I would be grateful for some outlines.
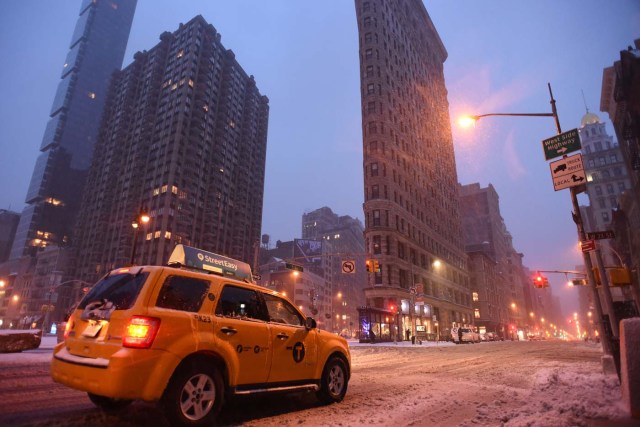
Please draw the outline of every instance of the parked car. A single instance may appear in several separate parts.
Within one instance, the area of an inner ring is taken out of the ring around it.
[[[452,339],[456,344],[465,343],[476,343],[480,342],[480,336],[477,332],[470,328],[463,327],[461,328],[452,328]],[[460,340],[459,329],[462,331],[462,336]]]

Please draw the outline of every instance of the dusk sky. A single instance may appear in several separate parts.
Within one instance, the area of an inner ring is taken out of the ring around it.
[[[498,117],[482,119],[473,129],[459,130],[455,122],[460,114],[551,112],[547,83],[551,83],[563,132],[578,127],[587,107],[607,123],[607,133],[616,136],[607,115],[599,111],[603,69],[619,59],[619,53],[640,36],[640,1],[636,0],[490,0],[425,0],[425,6],[448,52],[445,71],[459,183],[493,184],[499,194],[501,211],[517,251],[523,252],[525,265],[533,270],[572,270],[583,262],[571,213],[569,189],[555,192],[540,141],[556,134],[552,118]],[[255,79],[260,92],[270,98],[270,113],[262,232],[270,235],[273,242],[301,237],[301,214],[328,205],[334,212],[363,219],[362,141],[357,26],[353,0],[326,0],[319,2],[283,0],[139,0],[123,66],[130,64],[135,52],[155,47],[162,32],[175,30],[199,13],[221,33],[223,46],[234,51],[239,64]],[[80,0],[8,0],[0,17],[0,48],[6,63],[0,70],[0,118],[0,208],[21,212],[28,186],[81,3]],[[552,289],[566,301],[577,301],[577,292],[566,287],[564,275],[550,274]]]

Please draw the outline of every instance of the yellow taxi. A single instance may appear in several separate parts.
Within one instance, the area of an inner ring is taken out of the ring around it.
[[[160,402],[169,420],[175,424],[194,425],[212,424],[228,395],[283,391],[314,391],[323,403],[341,402],[346,393],[351,369],[350,353],[346,340],[337,335],[318,329],[313,318],[304,316],[291,302],[278,293],[252,283],[252,274],[248,264],[179,244],[165,266],[137,266],[113,270],[99,281],[81,301],[67,323],[64,341],[55,347],[51,367],[53,381],[86,392],[93,403],[105,410],[120,409],[136,399]]]

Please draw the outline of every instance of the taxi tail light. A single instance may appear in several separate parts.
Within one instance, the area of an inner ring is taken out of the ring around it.
[[[67,321],[65,324],[64,335],[64,337],[65,341],[68,337],[72,329],[74,328],[75,324],[75,319],[72,315]]]
[[[133,316],[126,325],[125,332],[123,339],[123,346],[133,348],[142,348],[140,349],[150,348],[157,334],[160,324],[160,319],[151,317],[141,316]]]

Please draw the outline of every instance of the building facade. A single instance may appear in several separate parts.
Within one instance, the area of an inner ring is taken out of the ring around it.
[[[51,244],[66,245],[70,243],[80,205],[82,193],[97,137],[108,88],[113,73],[121,68],[136,6],[137,0],[83,0],[66,59],[61,71],[60,79],[40,148],[41,152],[36,162],[25,200],[27,204],[22,213],[11,252],[11,259],[34,253],[35,249],[45,247]]]
[[[418,332],[433,336],[448,337],[453,325],[473,323],[466,256],[464,252],[458,204],[458,187],[443,68],[447,52],[421,0],[355,0],[359,38],[364,181],[365,248],[370,257],[379,262],[380,270],[370,274],[365,292],[366,306],[373,310],[394,312],[392,316],[382,315],[380,328],[396,338]],[[385,323],[387,318],[393,319],[393,327]]]
[[[620,52],[620,60],[604,70],[600,106],[600,110],[607,112],[613,124],[623,157],[629,176],[630,188],[620,196],[620,205],[618,210],[614,212],[615,222],[613,226],[616,233],[615,243],[617,250],[631,272],[632,286],[636,307],[640,308],[640,253],[640,39],[636,39],[633,45]]]
[[[477,183],[460,186],[461,202],[461,213],[467,252],[471,258],[470,273],[472,278],[471,284],[475,321],[479,327],[484,327],[487,332],[493,332],[504,338],[524,337],[530,328],[530,320],[526,314],[532,310],[527,304],[525,286],[532,286],[522,262],[523,255],[513,248],[512,238],[500,213],[499,196],[492,185],[483,188]]]
[[[233,53],[222,45],[220,33],[198,15],[173,33],[163,33],[158,44],[148,51],[136,53],[133,63],[114,76],[80,214],[75,238],[77,251],[76,278],[92,281],[114,267],[130,264],[164,264],[176,244],[186,244],[256,265],[261,226],[269,106],[267,97],[260,94],[253,77],[248,75],[237,62]],[[151,220],[136,231],[131,224],[142,210],[149,214]]]

